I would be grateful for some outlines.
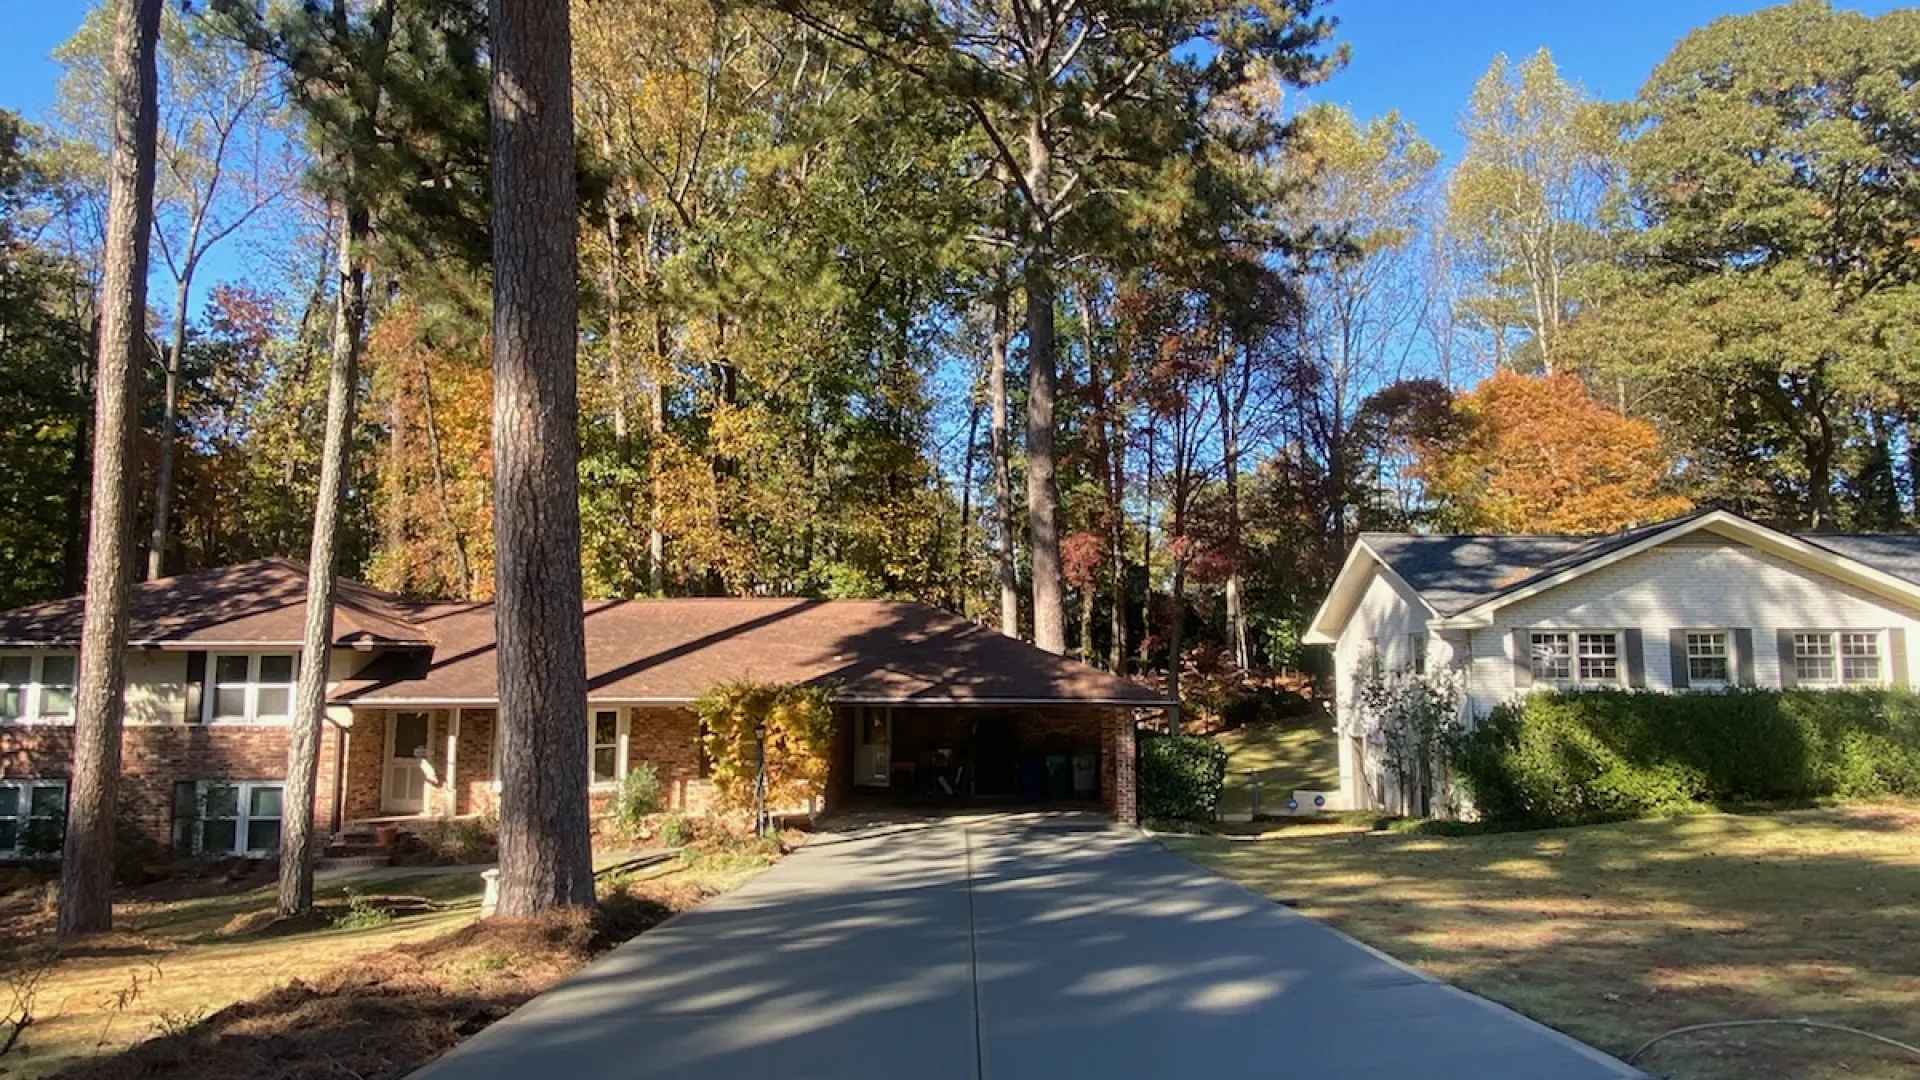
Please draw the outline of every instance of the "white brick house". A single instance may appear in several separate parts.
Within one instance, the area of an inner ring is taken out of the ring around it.
[[[1343,805],[1371,809],[1392,801],[1383,782],[1378,732],[1370,732],[1353,701],[1375,659],[1390,672],[1454,669],[1461,683],[1466,723],[1533,687],[1617,687],[1662,692],[1710,691],[1736,685],[1845,687],[1906,685],[1920,626],[1920,535],[1787,534],[1725,511],[1711,510],[1603,537],[1362,535],[1310,625],[1306,642],[1333,646]]]

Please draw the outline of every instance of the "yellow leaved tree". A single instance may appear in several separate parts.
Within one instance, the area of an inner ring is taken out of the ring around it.
[[[718,685],[697,700],[693,708],[703,723],[705,748],[711,763],[711,778],[722,805],[731,809],[752,809],[759,766],[758,730],[764,722],[769,807],[797,807],[824,795],[829,768],[832,732],[832,704],[836,689],[830,686],[776,685],[739,681]]]

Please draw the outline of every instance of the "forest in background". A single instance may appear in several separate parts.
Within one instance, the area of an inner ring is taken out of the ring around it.
[[[1593,101],[1543,54],[1493,64],[1459,113],[1465,151],[1450,163],[1397,115],[1362,120],[1311,99],[1345,62],[1334,8],[1308,2],[944,6],[586,0],[575,3],[575,112],[581,163],[581,507],[587,594],[891,596],[929,601],[1120,670],[1303,664],[1298,633],[1358,532],[1370,529],[1598,532],[1715,504],[1794,529],[1906,530],[1920,514],[1920,11],[1865,17],[1806,0],[1706,25],[1679,43],[1631,102]],[[336,266],[351,261],[368,279],[342,570],[409,596],[485,597],[493,584],[486,18],[477,0],[379,0],[321,8],[168,7],[162,34],[159,161],[138,538],[149,576],[308,550],[337,317]],[[0,119],[0,606],[79,591],[108,143],[107,22],[97,12],[58,55],[67,73],[49,115]]]

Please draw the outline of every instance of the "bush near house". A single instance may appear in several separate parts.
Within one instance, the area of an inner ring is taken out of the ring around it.
[[[1207,737],[1142,731],[1139,736],[1137,781],[1140,813],[1144,819],[1206,821],[1216,817],[1227,766],[1227,752],[1215,741]]]
[[[1676,695],[1619,691],[1543,692],[1503,705],[1475,728],[1454,738],[1449,755],[1451,768],[1484,819],[1492,822],[1554,826],[1684,811],[1706,803],[1787,802],[1822,798],[1920,794],[1920,696],[1911,691],[1734,690],[1722,693]]]
[[[721,684],[706,693],[693,706],[704,727],[703,743],[711,764],[711,778],[722,807],[742,810],[753,806],[763,744],[770,807],[796,807],[824,795],[832,740],[832,705],[836,692],[833,686],[772,685],[745,681]]]

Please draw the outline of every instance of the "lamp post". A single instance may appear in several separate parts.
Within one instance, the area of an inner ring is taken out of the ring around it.
[[[766,723],[763,717],[755,723],[758,762],[755,792],[756,836],[764,836],[769,828],[767,800],[768,786],[766,759]]]

